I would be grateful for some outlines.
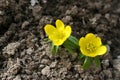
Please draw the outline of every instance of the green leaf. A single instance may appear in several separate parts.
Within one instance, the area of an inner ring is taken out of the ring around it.
[[[86,56],[84,62],[83,67],[84,69],[88,69],[91,65],[93,60],[91,59],[93,58],[87,57]]]
[[[70,54],[74,53],[74,51],[70,45],[66,43],[62,45],[70,52],[68,53],[72,53]]]
[[[99,57],[95,57],[94,60],[97,67],[100,67],[101,65]]]
[[[70,36],[63,44],[63,45],[70,53],[74,53],[74,50],[79,48],[78,42],[77,38],[76,38],[72,36]]]
[[[78,45],[78,41],[79,42],[77,38],[73,36],[71,36],[68,38],[71,42],[72,40],[74,44]]]
[[[64,45],[72,47],[71,48],[71,49],[75,46],[68,40],[67,40],[62,44]]]
[[[79,46],[78,41],[79,43],[78,39],[73,36],[71,36],[68,38],[68,42],[72,44],[73,47],[78,48],[79,48]]]

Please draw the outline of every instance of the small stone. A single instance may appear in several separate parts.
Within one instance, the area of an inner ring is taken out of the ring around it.
[[[108,67],[109,65],[109,60],[107,59],[105,60],[104,60],[100,63],[102,63],[104,68]]]
[[[74,69],[80,73],[83,73],[84,71],[81,65],[76,65],[75,64]]]
[[[81,78],[77,79],[80,80],[84,80]]]
[[[40,29],[44,28],[42,26],[46,25],[46,23],[50,23],[49,24],[53,22],[53,17],[49,16],[42,16],[39,22]]]
[[[78,57],[77,53],[73,53],[75,54],[70,54],[72,55],[70,60],[73,61]]]
[[[57,61],[53,62],[52,62],[50,66],[50,68],[54,68],[56,66],[57,62]]]
[[[42,0],[42,1],[44,4],[47,3],[47,0]]]
[[[108,45],[106,45],[107,49],[107,52],[110,52],[110,46]]]
[[[25,29],[30,23],[28,21],[24,21],[21,27],[23,29]]]
[[[71,11],[69,10],[67,10],[65,14],[68,15],[70,15]]]
[[[73,6],[71,10],[71,14],[74,15],[76,15],[78,12],[78,7],[77,6]]]
[[[114,70],[114,80],[119,80],[120,78],[120,71],[116,70]]]
[[[39,78],[38,74],[37,73],[33,73],[32,75],[34,79],[31,80],[35,80]]]
[[[66,74],[67,72],[67,68],[60,68],[59,74],[64,74],[62,73]]]
[[[8,76],[6,80],[13,80],[14,76],[10,75],[12,76]]]
[[[120,71],[120,58],[116,59],[114,59],[113,62],[113,67],[119,71]]]
[[[25,73],[28,74],[32,74],[31,70],[25,70]]]
[[[38,0],[32,0],[30,1],[31,5],[32,6],[34,6],[37,2],[38,4]]]
[[[50,60],[46,59],[42,59],[41,63],[44,64],[50,64]]]
[[[63,17],[62,21],[65,23],[67,23],[71,21],[72,19],[72,17],[70,16],[66,16],[64,17]]]
[[[39,68],[42,68],[46,65],[41,64],[40,63]]]
[[[120,59],[120,55],[119,55],[116,57]]]
[[[94,80],[94,77],[91,75],[89,75],[88,80]]]
[[[105,13],[105,19],[106,17],[109,21],[110,17],[110,14],[108,12],[106,15]]]
[[[33,7],[35,8],[32,9],[32,13],[36,20],[39,20],[40,19],[40,15],[42,11],[42,7],[37,5]]]
[[[32,54],[34,50],[32,48],[28,48],[26,52],[28,54]]]
[[[90,19],[91,23],[92,24],[96,24],[97,19],[96,18],[95,16],[94,18]]]
[[[0,10],[0,15],[4,15],[4,12]]]
[[[49,76],[50,74],[50,68],[51,67],[47,66],[41,70],[41,72],[44,76],[45,75]]]
[[[21,80],[21,78],[18,74],[13,80]]]
[[[109,69],[107,70],[103,70],[104,73],[106,77],[111,78],[112,78],[112,73]]]

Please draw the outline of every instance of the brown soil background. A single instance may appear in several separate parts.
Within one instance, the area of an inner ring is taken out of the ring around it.
[[[31,0],[0,0],[0,80],[120,80],[120,1],[118,0],[33,0],[37,2],[33,5],[31,4]],[[76,53],[72,55],[71,55],[66,51],[62,48],[60,50],[59,55],[52,55],[49,50],[50,50],[50,44],[47,44],[43,39],[47,37],[45,34],[43,29],[45,25],[45,24],[50,23],[54,25],[56,19],[61,19],[67,26],[67,24],[71,25],[73,30],[72,35],[76,36],[78,39],[82,36],[84,36],[88,33],[91,32],[95,34],[96,34],[102,38],[103,44],[107,44],[109,49],[106,55],[102,56],[101,59],[101,68],[97,68],[93,65],[90,69],[86,70],[81,69],[81,61],[77,59],[78,54]]]

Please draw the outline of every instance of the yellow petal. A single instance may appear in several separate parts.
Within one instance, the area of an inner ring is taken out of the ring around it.
[[[90,52],[89,57],[96,57],[98,55],[95,53],[91,53]]]
[[[94,43],[96,47],[100,46],[102,44],[101,39],[102,38],[98,37],[92,33],[88,33],[85,37],[86,41]]]
[[[91,39],[92,37],[92,39],[96,37],[93,33],[89,33],[84,37],[87,39]]]
[[[55,31],[55,34],[54,35],[50,35],[49,38],[49,39],[53,41],[54,45],[58,46],[63,44],[63,43],[67,38],[63,36],[65,35],[58,33],[60,32]]]
[[[50,34],[49,39],[53,41],[55,38],[55,36],[54,35],[51,35]]]
[[[83,48],[84,49],[80,48],[81,51],[83,55],[91,57],[94,57],[98,55],[95,53],[91,53]]]
[[[55,39],[57,40],[53,40],[54,45],[58,46],[62,45],[64,41],[59,39]]]
[[[88,55],[88,52],[84,49],[86,48],[80,48],[82,54],[86,56]]]
[[[93,33],[89,33],[85,36],[86,44],[89,43],[95,43],[96,41],[96,37]]]
[[[82,48],[86,46],[86,41],[84,37],[81,37],[79,41],[79,46]]]
[[[56,28],[59,30],[64,30],[64,24],[61,20],[57,19],[59,20],[56,20]]]
[[[98,47],[98,48],[95,53],[98,55],[102,55],[106,53],[107,51],[107,47],[105,46],[102,46]]]
[[[68,38],[71,34],[72,31],[70,26],[66,26],[65,29],[66,38]]]
[[[101,38],[100,37],[96,37],[95,42],[94,40],[96,47],[97,47],[101,45],[102,45]]]
[[[45,31],[48,36],[51,35],[53,35],[53,33],[56,29],[53,25],[47,24],[44,28]]]

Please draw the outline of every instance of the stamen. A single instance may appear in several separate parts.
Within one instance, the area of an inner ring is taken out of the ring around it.
[[[90,42],[86,45],[86,49],[90,52],[94,52],[96,48],[94,44],[95,43]]]

